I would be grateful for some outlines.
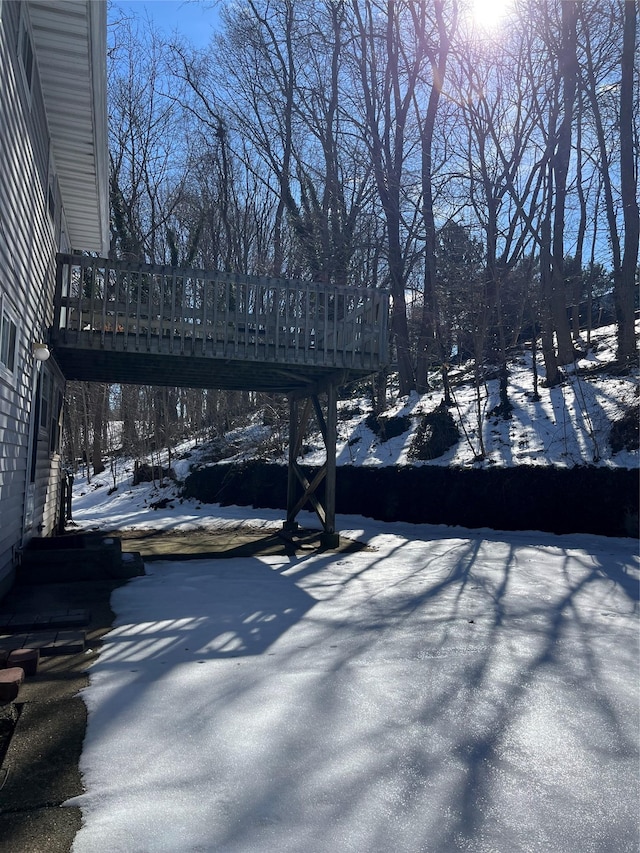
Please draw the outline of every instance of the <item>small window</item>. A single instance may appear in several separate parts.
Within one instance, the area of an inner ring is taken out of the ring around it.
[[[50,373],[44,368],[42,376],[42,380],[40,404],[40,429],[49,430],[49,421],[52,399],[52,378]]]
[[[50,432],[50,453],[58,453],[60,449],[61,424],[64,398],[61,390],[57,388],[56,398],[56,402],[52,412]]]
[[[9,310],[5,300],[0,293],[0,367],[5,374],[15,375],[16,368],[17,332],[18,331],[16,318]]]

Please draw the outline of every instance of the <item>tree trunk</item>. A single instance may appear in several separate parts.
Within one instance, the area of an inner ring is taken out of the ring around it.
[[[122,445],[126,452],[136,452],[139,442],[137,422],[140,418],[139,411],[139,391],[138,386],[123,385],[121,389],[121,416],[123,424],[122,435]]]
[[[560,377],[554,343],[554,327],[552,305],[552,288],[551,279],[552,275],[551,240],[551,210],[553,201],[551,183],[552,185],[551,173],[547,178],[546,197],[546,210],[540,228],[540,306],[541,348],[545,365],[546,377],[546,385],[553,386],[559,383]]]
[[[101,384],[93,386],[93,392],[91,396],[94,407],[93,419],[92,463],[94,475],[97,475],[103,472],[105,468],[102,458],[103,454],[103,446],[102,439],[104,427],[106,408],[106,404],[109,386]]]
[[[567,181],[571,152],[573,113],[577,79],[576,35],[577,6],[575,0],[566,0],[562,4],[562,40],[560,62],[563,90],[563,116],[558,132],[556,154],[552,161],[554,174],[555,198],[552,253],[551,306],[557,342],[557,356],[559,364],[570,364],[574,359],[574,349],[567,314],[566,286],[564,272],[564,236],[567,189]]]
[[[631,0],[626,0],[624,7],[623,47],[621,65],[620,108],[620,164],[624,230],[623,256],[621,266],[614,279],[616,314],[618,326],[617,356],[621,364],[636,359],[636,348],[634,302],[634,293],[640,231],[639,209],[637,201],[633,135],[634,63],[637,32],[637,4]]]
[[[432,172],[433,166],[433,139],[437,114],[451,41],[445,25],[442,0],[433,3],[438,31],[438,54],[431,56],[432,81],[426,113],[421,126],[421,171],[423,202],[422,211],[425,234],[425,247],[423,304],[416,360],[416,389],[423,394],[428,388],[427,374],[435,343],[438,357],[442,366],[446,400],[449,405],[450,395],[446,365],[449,354],[444,352],[439,326],[439,315],[436,291],[436,251],[437,241],[433,202]],[[457,22],[454,16],[454,29]]]

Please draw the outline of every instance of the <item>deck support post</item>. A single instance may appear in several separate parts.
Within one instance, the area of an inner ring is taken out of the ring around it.
[[[297,443],[298,423],[298,400],[293,395],[289,397],[289,435],[288,458],[287,501],[287,517],[283,527],[286,532],[293,533],[297,530],[298,526],[293,513],[293,509],[295,505],[296,481],[296,475],[295,471]]]
[[[323,411],[318,394],[314,393],[304,398],[304,405],[300,407],[300,398],[294,395],[290,395],[289,444],[287,495],[287,517],[283,527],[288,534],[294,534],[298,528],[296,517],[307,503],[311,504],[323,527],[321,542],[326,548],[336,548],[340,541],[335,529],[336,483],[337,403],[337,392],[335,383],[329,383],[326,387],[326,416]],[[310,482],[297,461],[310,417],[314,411],[325,444],[326,456],[325,462]],[[324,481],[324,506],[316,493],[320,484]],[[303,487],[300,495],[299,486]]]
[[[326,547],[338,547],[339,539],[335,529],[336,485],[336,454],[337,432],[337,399],[336,386],[331,382],[327,389],[327,408],[325,442],[326,454],[325,510],[325,520],[322,541]]]

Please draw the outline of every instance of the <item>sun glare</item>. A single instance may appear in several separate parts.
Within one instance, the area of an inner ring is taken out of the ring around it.
[[[473,22],[476,26],[485,30],[491,30],[499,26],[505,16],[509,2],[509,0],[472,0],[471,9],[471,14]]]

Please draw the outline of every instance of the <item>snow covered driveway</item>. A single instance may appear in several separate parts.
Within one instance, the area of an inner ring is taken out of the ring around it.
[[[87,793],[71,802],[82,806],[84,822],[73,847],[74,853],[194,853],[198,851],[292,853],[414,853],[553,851],[560,853],[635,853],[638,848],[638,544],[630,540],[382,524],[351,517],[340,521],[365,537],[373,549],[352,554],[311,554],[288,560],[277,558],[152,563],[146,575],[115,591],[112,603],[117,616],[84,694],[90,713],[81,764]]]

